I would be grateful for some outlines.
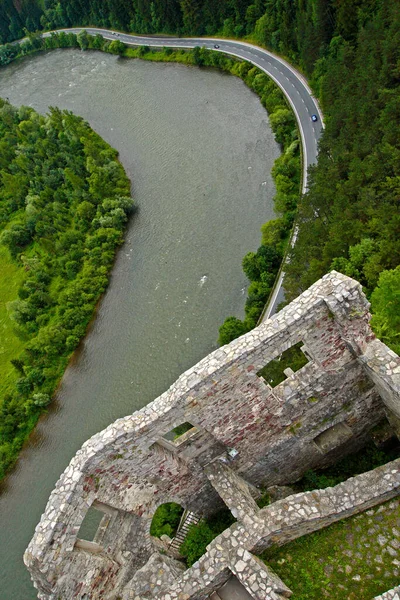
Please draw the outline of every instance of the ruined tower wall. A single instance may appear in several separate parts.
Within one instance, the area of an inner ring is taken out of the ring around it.
[[[123,593],[123,599],[145,600],[151,598],[159,600],[180,600],[184,593],[187,600],[203,600],[233,573],[256,600],[280,600],[291,595],[285,593],[288,588],[260,561],[254,555],[275,544],[281,545],[307,534],[317,531],[342,519],[352,516],[399,495],[400,491],[400,459],[350,479],[332,488],[296,494],[261,509],[249,507],[248,513],[244,518],[241,507],[248,505],[246,495],[237,484],[235,474],[216,460],[213,464],[213,481],[229,490],[230,508],[239,514],[238,521],[207,545],[207,551],[191,568],[175,577],[167,572],[158,586],[152,564],[148,563],[126,586]],[[155,585],[148,586],[149,581]]]
[[[371,376],[369,350],[375,339],[369,327],[369,306],[358,282],[332,271],[279,313],[249,333],[212,353],[182,375],[169,390],[143,409],[114,423],[84,444],[57,483],[25,556],[26,563],[43,598],[49,598],[49,590],[56,590],[65,599],[93,592],[90,582],[83,589],[78,573],[84,569],[92,574],[90,580],[102,588],[102,598],[113,597],[113,590],[150,556],[149,522],[158,504],[173,500],[197,513],[209,514],[221,505],[220,498],[208,479],[205,466],[218,457],[228,461],[238,476],[255,486],[295,481],[307,469],[326,465],[364,443],[370,430],[384,415],[388,405],[391,411],[400,404],[394,381],[398,373],[386,374],[391,383],[382,400],[379,370]],[[88,508],[96,501],[114,511],[114,520],[119,523],[119,536],[106,535],[100,545],[81,544],[78,538],[79,529]],[[270,361],[301,340],[309,363],[273,389],[256,373]],[[162,437],[173,428],[186,422],[196,426],[174,442]]]

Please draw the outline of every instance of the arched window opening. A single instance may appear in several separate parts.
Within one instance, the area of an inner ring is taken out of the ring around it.
[[[156,510],[153,517],[150,528],[150,535],[160,538],[164,535],[167,535],[170,539],[174,538],[179,526],[184,510],[182,506],[173,502],[161,504]]]

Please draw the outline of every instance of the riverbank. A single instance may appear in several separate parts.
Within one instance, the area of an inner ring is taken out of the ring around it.
[[[66,357],[65,361],[62,366],[57,372],[52,374],[57,376],[57,381],[59,381],[63,374],[71,356],[70,352],[68,357]],[[25,372],[19,372],[13,367],[13,371],[15,371],[15,376],[16,380],[25,378]],[[55,386],[53,390],[47,389],[43,393],[47,394],[45,403],[48,404],[49,400],[49,396],[52,396],[54,392]],[[234,67],[237,68],[238,64],[228,58],[228,63],[224,66],[230,68]],[[19,439],[20,440],[26,439],[26,438],[33,426],[33,423],[31,423],[25,436],[22,439],[22,433],[20,429],[19,431],[20,434]],[[190,59],[193,60],[193,56],[189,55],[189,57],[187,52],[182,52],[181,55],[184,60]],[[8,464],[8,467],[11,466],[10,453],[9,451],[5,456],[5,460]],[[163,57],[159,54],[153,55],[153,53],[149,52],[149,57],[159,59]],[[18,446],[15,450],[17,451],[13,453],[14,459],[16,454],[19,450],[20,446],[23,444],[19,441]],[[76,36],[70,37],[67,37],[70,43],[76,39]],[[35,53],[40,51],[38,48],[34,48]],[[167,50],[166,54],[169,59],[171,57]],[[37,393],[38,389],[34,388],[33,393]],[[15,426],[17,426],[17,421],[18,420],[14,419]],[[15,59],[22,55],[16,54]],[[139,49],[139,53],[143,53],[143,50]],[[27,383],[25,392],[29,388]],[[255,77],[255,72],[253,71],[252,75]],[[20,386],[25,382],[20,382]],[[24,53],[23,56],[27,56]],[[22,367],[22,371],[25,369]],[[37,420],[35,416],[35,422]],[[33,43],[32,47],[35,45]],[[265,76],[262,77],[266,79]],[[54,43],[54,40],[51,41]],[[249,67],[247,64],[247,68]],[[42,409],[46,407],[42,407]],[[179,61],[174,61],[177,62]]]
[[[50,37],[43,38],[38,35],[31,35],[28,40],[20,44],[21,48],[16,57],[46,49],[65,47],[79,47],[83,50],[91,49],[103,51],[129,58],[138,58],[155,62],[176,62],[188,65],[216,68],[229,73],[242,79],[250,89],[256,93],[269,114],[270,122],[276,138],[282,149],[282,155],[275,163],[272,173],[277,191],[274,201],[278,218],[263,225],[261,244],[256,253],[250,252],[243,258],[243,269],[250,282],[245,308],[245,317],[243,321],[234,316],[228,317],[220,328],[219,343],[224,345],[256,326],[272,292],[283,261],[289,247],[289,243],[301,190],[302,159],[301,148],[295,117],[283,94],[274,82],[263,72],[244,61],[198,47],[190,51],[166,47],[161,50],[143,46],[136,48],[128,47],[117,38],[111,42],[100,35],[92,36],[83,31],[77,35],[73,33],[52,33]]]
[[[117,158],[117,152],[101,139],[80,117],[53,108],[45,118],[28,107],[14,108],[8,102],[0,100],[0,128],[3,139],[2,151],[7,159],[1,164],[0,173],[3,184],[0,216],[2,273],[7,274],[0,289],[1,316],[7,346],[3,348],[1,364],[2,374],[0,417],[0,481],[15,463],[20,450],[40,417],[50,403],[74,351],[84,336],[97,304],[107,286],[117,247],[121,245],[128,216],[132,209],[129,180]]]

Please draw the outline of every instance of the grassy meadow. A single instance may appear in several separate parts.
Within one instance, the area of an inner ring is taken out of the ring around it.
[[[16,379],[20,376],[10,362],[10,360],[19,356],[23,349],[25,337],[23,333],[17,331],[16,323],[11,320],[7,308],[8,303],[13,301],[19,298],[17,292],[24,278],[24,271],[15,264],[11,262],[7,248],[0,246],[0,404],[5,394],[10,393],[14,386]]]

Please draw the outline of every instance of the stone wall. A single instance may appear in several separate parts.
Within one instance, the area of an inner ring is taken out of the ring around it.
[[[255,487],[289,483],[299,478],[305,470],[330,464],[339,457],[360,447],[368,438],[369,432],[384,416],[400,414],[399,379],[400,359],[393,354],[388,370],[380,377],[380,367],[372,364],[376,341],[369,327],[369,306],[358,282],[332,271],[279,313],[249,333],[212,353],[182,375],[169,390],[143,409],[114,423],[84,444],[57,483],[24,558],[41,598],[61,597],[66,600],[73,598],[116,598],[117,590],[139,569],[143,568],[154,550],[149,533],[151,519],[158,504],[173,501],[198,514],[209,515],[225,502],[231,502],[221,486],[214,488],[209,465],[221,457],[230,468],[237,487],[248,492],[242,504],[241,515],[254,508]],[[273,389],[257,374],[260,369],[288,348],[301,341],[309,363]],[[101,543],[97,546],[79,543],[79,528],[88,509],[96,501],[114,512]],[[189,421],[194,427],[175,442],[163,438],[171,429]],[[381,344],[380,352],[389,351]]]
[[[387,413],[390,422],[400,438],[400,404],[399,400],[400,394],[400,372],[399,357],[383,343],[380,340],[376,339],[369,343],[364,354],[360,357],[360,361],[364,368],[370,380],[374,382],[379,393],[384,400],[385,404],[388,409]]]
[[[400,600],[400,587],[397,587],[393,589],[388,591],[381,595],[374,598],[374,600]]]
[[[290,597],[290,591],[272,570],[254,556],[274,544],[282,545],[297,538],[323,528],[342,519],[362,512],[400,494],[400,459],[374,470],[354,477],[332,488],[297,494],[288,497],[262,509],[250,510],[248,514],[238,511],[238,522],[212,541],[201,559],[178,577],[167,578],[159,588],[139,586],[137,575],[125,587],[123,599],[148,600],[155,598],[162,600],[205,600],[213,590],[218,588],[233,573],[256,600]],[[248,490],[242,488],[235,474],[224,465],[217,466],[209,474],[211,481],[219,488],[223,488],[231,503],[230,509],[245,506],[249,498]]]

